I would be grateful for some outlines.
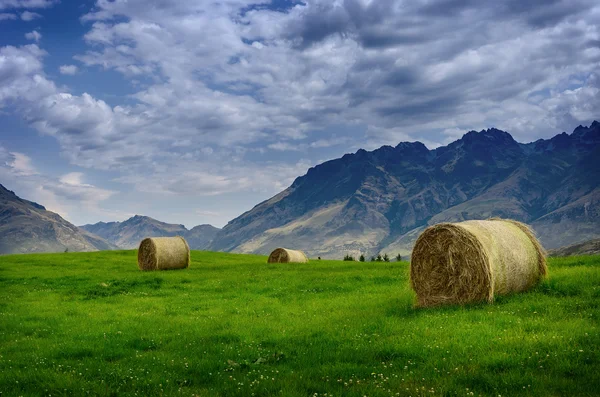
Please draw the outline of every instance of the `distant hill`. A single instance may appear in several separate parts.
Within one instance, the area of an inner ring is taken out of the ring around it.
[[[379,252],[408,254],[418,234],[427,226],[436,223],[488,218],[494,216],[516,219],[532,224],[546,248],[555,248],[600,236],[600,123],[595,121],[588,127],[579,126],[571,134],[563,133],[549,139],[523,144],[516,142],[509,133],[496,129],[468,132],[461,139],[431,151],[420,142],[401,143],[395,147],[385,146],[371,152],[360,150],[309,169],[307,174],[296,179],[290,187],[228,223],[215,237],[209,248],[215,250],[265,254],[279,246],[302,249],[312,256],[339,258],[348,253],[373,255]]]
[[[183,236],[187,241],[191,249],[196,249],[201,250],[206,249],[219,229],[209,225],[200,225],[188,230],[184,225],[178,224],[171,224],[159,221],[150,217],[144,216],[137,215],[122,222],[101,222],[81,226],[82,229],[101,237],[122,249],[130,249],[137,248],[140,242],[143,238],[150,237]]]
[[[600,238],[576,244],[551,250],[547,253],[551,256],[565,256],[588,255],[600,255]]]
[[[107,223],[101,222],[94,224],[81,226],[82,229],[97,235],[117,246],[124,249],[129,249],[136,248],[142,239],[148,237],[157,237],[183,235],[188,231],[183,225],[178,225],[161,222],[149,217],[137,215],[122,222],[109,222]]]
[[[200,250],[204,250],[208,249],[214,238],[220,229],[208,224],[202,224],[194,227],[190,230],[185,233],[184,235],[191,249]]]
[[[113,249],[117,247],[100,237],[81,230],[61,217],[57,214],[47,210],[42,205],[20,198],[13,192],[0,185],[0,254],[47,252],[82,251],[92,251]]]

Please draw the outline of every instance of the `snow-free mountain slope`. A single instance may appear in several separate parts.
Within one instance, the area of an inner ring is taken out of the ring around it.
[[[42,205],[20,198],[13,192],[0,185],[0,254],[77,251],[92,251],[117,248],[100,237],[81,230],[55,213],[47,210]]]
[[[562,133],[550,139],[524,144],[516,142],[509,133],[494,128],[465,134],[461,139],[431,151],[419,142],[401,143],[395,147],[385,146],[371,152],[361,150],[311,168],[306,175],[297,178],[289,188],[228,223],[215,237],[210,249],[242,252],[267,253],[276,246],[288,246],[306,251],[309,255],[338,258],[348,253],[371,255],[380,252],[407,254],[420,231],[430,224],[496,216],[515,219],[532,224],[548,249],[600,236],[599,198],[600,180],[600,123],[595,121],[590,127],[579,126],[570,134]]]

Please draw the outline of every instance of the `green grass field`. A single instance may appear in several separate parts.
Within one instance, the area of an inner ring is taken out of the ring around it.
[[[414,296],[408,285],[409,263],[366,263],[316,260],[306,264],[266,264],[266,257],[192,251],[192,266],[185,271],[139,272],[134,251],[2,256],[0,262],[0,396],[81,396],[86,395],[151,396],[155,395],[214,396],[594,396],[600,395],[600,256],[550,259],[550,277],[531,292],[499,298],[494,304],[417,310],[413,306]]]

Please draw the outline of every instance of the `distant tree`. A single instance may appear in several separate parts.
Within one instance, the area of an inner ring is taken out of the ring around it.
[[[387,253],[385,255],[384,253],[383,260],[385,262],[390,262],[390,259]]]
[[[378,262],[382,262],[383,260],[382,255],[380,254],[378,254],[376,260]]]
[[[65,247],[64,253],[68,253],[69,251],[68,246],[66,249]]]
[[[318,260],[321,260],[321,258],[322,257],[318,256]]]
[[[396,259],[398,261],[402,261],[402,257],[401,254],[397,254]]]
[[[359,258],[360,263],[361,262],[365,262],[365,258],[364,254],[361,254]]]
[[[377,261],[376,260],[375,256],[372,256],[370,261],[373,262]]]
[[[346,261],[355,261],[354,257],[348,254],[346,255],[345,255],[343,260]]]

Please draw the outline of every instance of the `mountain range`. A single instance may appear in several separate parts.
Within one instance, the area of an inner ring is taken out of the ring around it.
[[[132,249],[137,247],[143,238],[148,237],[183,236],[187,241],[191,249],[202,250],[207,248],[216,234],[220,229],[210,225],[200,225],[188,230],[184,225],[164,223],[146,216],[136,215],[123,222],[101,222],[81,226],[80,228],[90,233],[97,235],[122,249]]]
[[[594,239],[580,243],[574,244],[567,246],[555,249],[549,250],[548,254],[551,256],[569,256],[592,255],[600,255],[600,238]]]
[[[18,197],[15,193],[0,185],[0,254],[43,252],[86,251],[90,251],[116,249],[117,247],[100,237],[79,229],[55,213],[47,210],[44,206]]]
[[[155,237],[180,235],[185,237],[191,249],[201,250],[206,249],[219,229],[209,225],[200,225],[188,230],[182,225],[178,225],[161,222],[149,217],[137,215],[123,222],[100,222],[93,225],[76,226],[67,221],[57,214],[48,210],[40,204],[20,198],[13,192],[0,185],[0,254],[29,253],[41,252],[90,251],[137,248],[140,241],[146,237]]]
[[[311,257],[340,258],[346,255],[409,254],[418,235],[426,227],[436,223],[488,218],[494,216],[516,219],[532,225],[546,248],[552,249],[600,237],[600,123],[594,121],[589,127],[579,126],[570,134],[564,133],[527,144],[517,143],[509,133],[494,128],[480,131],[471,131],[449,145],[430,150],[421,142],[402,142],[395,147],[385,146],[373,151],[359,150],[311,168],[288,188],[231,221],[222,230],[206,224],[188,230],[182,225],[164,223],[146,216],[137,215],[123,222],[102,222],[77,227],[38,204],[20,198],[0,184],[0,253],[104,250],[136,248],[141,239],[150,236],[184,236],[192,249],[266,254],[280,246],[304,250]]]
[[[372,255],[380,252],[408,254],[418,234],[428,226],[436,223],[488,218],[493,216],[511,218],[531,224],[546,248],[555,248],[600,236],[600,123],[595,121],[588,127],[579,126],[570,134],[564,133],[527,144],[517,143],[509,133],[496,129],[468,132],[460,139],[445,146],[430,150],[420,142],[403,142],[395,147],[385,146],[371,152],[362,150],[316,166],[294,181],[290,187],[228,223],[215,237],[209,249],[214,250],[265,254],[279,245],[303,250],[310,256],[340,258],[347,253]]]

